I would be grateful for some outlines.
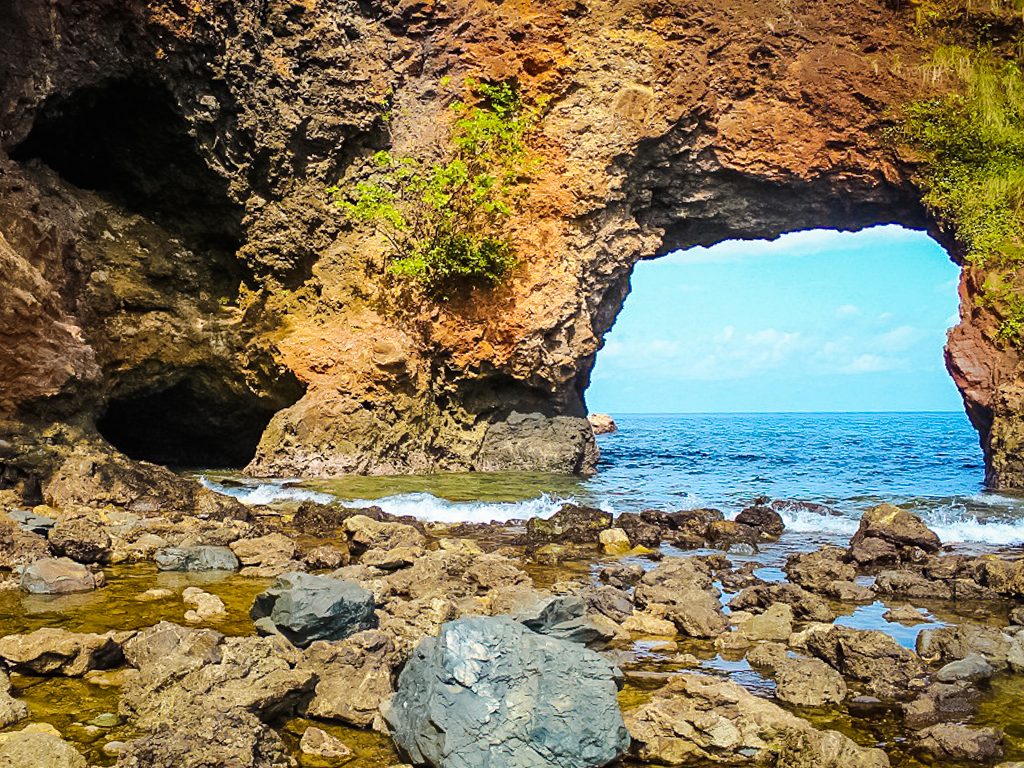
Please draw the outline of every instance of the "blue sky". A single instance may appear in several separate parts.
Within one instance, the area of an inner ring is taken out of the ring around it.
[[[944,367],[942,351],[947,329],[956,322],[958,269],[939,246],[924,233],[884,225],[856,233],[815,230],[792,233],[771,241],[728,241],[707,249],[697,248],[638,264],[632,276],[632,291],[598,358],[587,400],[590,411],[616,413],[671,412],[961,410],[961,400]]]

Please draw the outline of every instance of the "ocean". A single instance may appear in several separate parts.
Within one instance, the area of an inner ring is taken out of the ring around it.
[[[825,541],[844,542],[855,530],[862,510],[887,501],[917,512],[945,543],[969,550],[1010,547],[1024,543],[1024,497],[986,491],[983,486],[984,464],[976,433],[963,413],[771,413],[767,414],[613,414],[620,430],[598,438],[602,455],[597,474],[587,480],[535,474],[452,474],[404,477],[354,477],[325,480],[255,480],[219,473],[205,473],[202,480],[210,487],[254,504],[306,499],[360,506],[378,505],[389,512],[439,522],[507,520],[549,515],[569,501],[597,506],[615,513],[653,508],[669,510],[715,506],[731,517],[758,496],[826,504],[834,512],[823,514],[795,508],[784,513],[788,539],[798,536],[809,546]]]

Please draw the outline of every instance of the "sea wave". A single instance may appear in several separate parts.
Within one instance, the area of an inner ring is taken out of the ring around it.
[[[412,516],[424,521],[449,523],[462,522],[476,523],[485,522],[503,522],[516,519],[526,519],[536,517],[546,518],[558,511],[564,504],[573,503],[576,499],[543,494],[534,498],[521,501],[497,502],[486,502],[452,501],[426,493],[406,493],[375,499],[362,499],[343,502],[347,506],[359,508],[378,507],[391,514]]]
[[[244,504],[255,506],[286,502],[312,501],[325,504],[339,501],[335,496],[289,485],[290,480],[276,480],[247,484],[224,484],[203,476],[199,478],[202,485],[215,492],[235,498]]]
[[[996,546],[1018,545],[1024,543],[1024,520],[991,519],[983,520],[963,509],[939,508],[922,513],[922,518],[928,527],[936,533],[943,543],[978,543]]]

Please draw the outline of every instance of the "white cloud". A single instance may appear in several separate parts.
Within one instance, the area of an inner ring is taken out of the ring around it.
[[[852,304],[846,304],[836,308],[836,316],[840,318],[846,318],[859,315],[861,312],[860,308]]]
[[[897,352],[909,349],[923,337],[922,331],[912,326],[904,325],[878,335],[873,342],[874,347],[882,351]]]
[[[903,366],[903,361],[868,353],[859,356],[838,370],[839,372],[849,374],[875,373],[895,370]]]

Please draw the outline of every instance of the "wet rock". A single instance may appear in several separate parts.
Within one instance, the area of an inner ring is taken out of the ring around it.
[[[927,672],[923,663],[917,655],[901,646],[889,636],[877,630],[862,630],[843,627],[834,627],[827,632],[816,633],[807,638],[807,648],[814,655],[826,662],[846,677],[860,682],[866,690],[880,697],[890,699],[904,699],[914,695],[915,690],[919,690]]]
[[[316,727],[309,727],[303,732],[299,746],[302,754],[330,761],[344,760],[354,755],[353,751],[339,739]]]
[[[19,731],[0,734],[0,767],[5,768],[80,768],[86,768],[87,763],[84,757],[68,743],[64,741],[54,727],[47,724],[32,724]]]
[[[856,576],[856,568],[845,560],[846,552],[841,547],[827,546],[811,552],[793,554],[788,557],[784,570],[791,581],[813,592],[825,592],[835,581],[852,582]]]
[[[621,528],[611,528],[600,531],[599,536],[599,542],[604,553],[610,555],[622,555],[628,553],[632,547],[630,540],[625,531]]]
[[[172,670],[197,669],[205,665],[218,663],[222,657],[222,645],[225,635],[210,629],[193,629],[169,622],[163,621],[137,633],[123,644],[123,651],[126,663],[137,669],[149,669],[162,666]]]
[[[123,662],[122,649],[114,633],[103,634],[76,633],[56,628],[42,628],[30,633],[0,637],[0,657],[8,668],[27,674],[38,675],[60,675],[78,677],[91,670],[108,669]]]
[[[291,573],[279,577],[269,589],[256,597],[250,613],[260,630],[272,629],[282,634],[298,647],[305,647],[315,640],[340,640],[361,630],[374,628],[377,624],[374,596],[354,582],[301,573]]]
[[[630,542],[634,545],[651,548],[656,548],[660,545],[662,537],[662,526],[641,514],[625,512],[618,515],[615,519],[615,525],[624,531]],[[647,513],[656,513],[656,510],[648,510]]]
[[[108,561],[111,551],[111,538],[102,524],[84,517],[59,520],[49,534],[50,547],[56,555],[69,558],[81,563],[99,563]]]
[[[745,658],[751,666],[773,671],[789,659],[788,649],[783,643],[764,642],[747,651]]]
[[[632,633],[643,635],[671,637],[677,634],[676,626],[673,622],[646,612],[637,612],[626,618],[622,623],[623,628]]]
[[[580,597],[571,595],[555,596],[537,593],[525,600],[511,612],[512,617],[533,631],[561,639],[584,644],[607,641],[613,637],[586,617],[586,604]]]
[[[377,521],[366,515],[354,515],[344,520],[342,527],[348,534],[352,545],[360,552],[372,549],[390,550],[402,547],[424,548],[426,541],[425,536],[413,526],[402,523]]]
[[[191,623],[201,623],[207,621],[215,621],[225,618],[227,614],[224,602],[217,596],[206,592],[196,587],[188,587],[183,592],[182,596],[184,604],[194,606],[185,615],[185,620]]]
[[[424,555],[424,550],[420,547],[399,546],[391,549],[377,548],[371,549],[363,553],[360,558],[360,563],[364,565],[390,571],[410,566]]]
[[[906,726],[913,729],[920,729],[942,722],[967,720],[976,713],[981,696],[978,690],[965,683],[936,683],[927,687],[924,692],[912,701],[902,706],[903,720]]]
[[[725,631],[728,622],[721,609],[718,590],[712,585],[712,574],[706,563],[695,558],[668,558],[656,568],[646,573],[637,587],[634,596],[636,604],[657,616],[672,621],[683,635],[700,638],[713,638]]]
[[[591,413],[587,417],[595,435],[607,434],[616,432],[618,428],[613,418],[607,414]]]
[[[66,558],[46,558],[36,561],[25,567],[20,580],[21,587],[24,591],[34,594],[65,594],[91,591],[103,585],[105,581],[102,572],[94,572],[82,565]]]
[[[938,760],[989,763],[1003,756],[1003,733],[993,728],[979,728],[956,724],[944,724],[929,727],[918,733],[915,742],[916,749]]]
[[[709,545],[719,549],[725,550],[736,544],[747,544],[755,548],[759,538],[758,533],[755,529],[738,522],[729,520],[712,521],[707,527],[704,535]]]
[[[441,767],[458,765],[467,768],[549,766],[565,768],[586,768],[606,765],[622,755],[630,743],[616,699],[617,671],[598,655],[576,644],[537,634],[507,617],[470,617],[447,623],[438,638],[428,637],[421,642],[400,675],[397,691],[385,714],[395,742],[412,763]]]
[[[643,576],[645,572],[641,565],[629,563],[615,563],[601,569],[598,573],[599,580],[619,589],[627,589],[638,583]]]
[[[927,554],[938,552],[942,545],[938,536],[928,528],[918,516],[890,504],[883,504],[863,512],[858,530],[851,540],[849,554],[854,561],[862,565],[898,562],[920,562],[925,559]]]
[[[751,641],[787,641],[792,632],[793,612],[791,607],[783,603],[778,603],[771,606],[764,612],[737,623],[738,631],[747,639]]]
[[[869,604],[875,601],[875,594],[871,588],[849,581],[836,580],[830,583],[822,590],[822,594],[830,598],[841,602]]]
[[[982,682],[988,681],[994,673],[994,669],[982,655],[976,653],[972,653],[959,660],[951,662],[942,667],[935,675],[935,679],[943,683],[950,683],[962,681],[976,684]]]
[[[585,591],[582,595],[586,602],[589,611],[599,613],[619,623],[624,621],[633,614],[634,608],[630,595],[624,590],[606,585]]]
[[[610,513],[594,508],[569,504],[564,506],[549,518],[532,518],[527,521],[526,543],[532,545],[552,543],[597,544],[601,531],[613,527],[613,517]]]
[[[21,531],[42,536],[46,536],[57,523],[57,518],[41,513],[41,510],[52,511],[45,507],[38,507],[39,511],[22,509],[9,509],[4,513],[10,520],[16,524]]]
[[[786,659],[775,666],[776,680],[776,697],[782,701],[799,706],[819,707],[829,704],[840,704],[847,696],[847,687],[841,675],[829,665],[817,659]]]
[[[308,568],[315,570],[323,570],[334,569],[350,564],[350,554],[347,543],[343,545],[326,545],[317,547],[307,552],[302,559]]]
[[[395,670],[404,658],[390,634],[379,630],[366,630],[355,634],[340,642],[316,641],[306,651],[307,662],[318,678],[313,698],[306,712],[313,717],[344,722],[357,727],[369,727],[377,716],[380,705],[392,696]]]
[[[730,607],[735,610],[745,610],[753,612],[762,612],[776,603],[784,603],[792,607],[794,616],[797,620],[816,622],[830,622],[836,617],[836,613],[824,599],[794,584],[780,583],[754,585],[743,590],[730,601]]]
[[[671,680],[647,703],[626,713],[627,727],[634,740],[634,754],[643,761],[675,766],[709,763],[724,765],[774,764],[791,768],[887,768],[889,762],[882,750],[863,748],[836,731],[818,731],[806,721],[787,712],[775,704],[754,696],[735,683],[703,675],[681,674]]]
[[[571,475],[588,475],[593,473],[599,454],[594,438],[593,429],[586,419],[562,415],[549,417],[537,412],[523,413],[514,411],[503,421],[495,421],[488,426],[475,461],[475,469],[481,472],[526,470]]]
[[[232,550],[225,546],[196,545],[198,546],[170,547],[157,551],[154,558],[160,570],[197,572],[210,571],[234,571],[239,569],[240,563]]]
[[[234,768],[294,768],[294,763],[285,744],[274,731],[249,712],[235,708],[226,712],[204,710],[201,706],[178,707],[173,722],[153,728],[142,736],[128,743],[118,759],[117,768],[208,768],[212,766],[230,766]]]
[[[280,533],[272,533],[261,537],[240,539],[230,543],[230,548],[240,563],[242,575],[266,578],[278,576],[285,572],[298,570],[300,565],[295,559],[296,547],[294,541]]]
[[[1006,669],[1013,639],[998,629],[968,622],[956,626],[926,629],[919,633],[916,643],[917,653],[927,660],[945,663],[966,658],[973,654],[982,656],[997,670]]]
[[[742,510],[735,518],[736,522],[754,529],[761,540],[768,541],[776,540],[784,533],[785,525],[781,516],[774,510],[769,507],[761,505],[755,505]]]
[[[931,621],[920,610],[909,604],[904,605],[889,609],[882,615],[886,620],[892,622],[909,625],[915,625]]]
[[[951,586],[945,582],[928,579],[921,574],[908,571],[901,571],[887,570],[878,574],[874,587],[875,591],[880,594],[897,596],[904,599],[937,599],[948,600],[952,599],[953,594]]]
[[[0,729],[6,728],[28,716],[29,712],[26,704],[10,695],[12,689],[10,679],[4,672],[0,671]]]

